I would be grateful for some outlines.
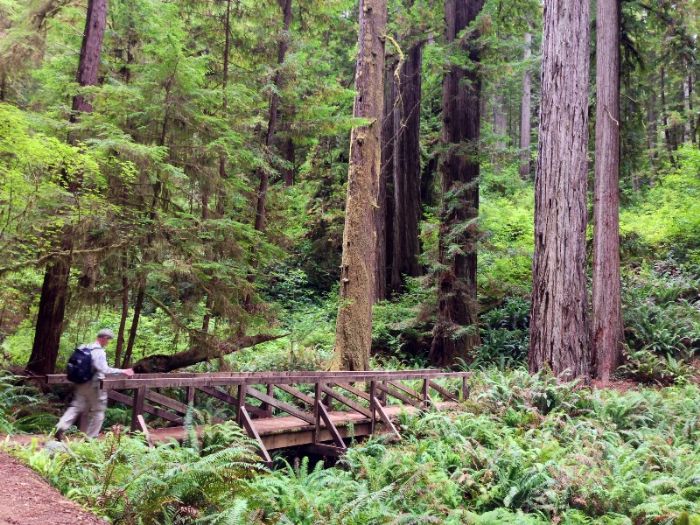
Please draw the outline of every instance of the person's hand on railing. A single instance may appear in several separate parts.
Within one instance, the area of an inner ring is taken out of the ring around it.
[[[122,373],[128,377],[133,377],[135,373],[133,369],[131,368],[127,369],[124,369]]]

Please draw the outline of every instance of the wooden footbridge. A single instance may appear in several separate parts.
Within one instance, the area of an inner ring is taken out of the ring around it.
[[[188,411],[205,401],[219,405],[256,441],[265,460],[271,461],[270,451],[294,447],[306,447],[310,452],[326,455],[343,454],[349,439],[372,435],[376,432],[388,432],[400,439],[395,423],[400,412],[412,413],[430,408],[443,408],[454,406],[468,396],[468,373],[430,370],[405,370],[407,371],[319,372],[205,373],[138,374],[130,378],[108,378],[102,381],[101,388],[107,391],[110,400],[131,407],[131,428],[135,431],[143,431],[150,443],[185,437],[184,419]],[[68,383],[65,375],[48,375],[45,381],[50,385]]]

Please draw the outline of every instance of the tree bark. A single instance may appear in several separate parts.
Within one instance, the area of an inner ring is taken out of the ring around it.
[[[360,0],[359,13],[359,49],[356,70],[355,87],[357,92],[352,116],[369,120],[367,124],[352,128],[350,141],[349,168],[341,267],[340,300],[336,326],[335,365],[346,370],[366,370],[369,366],[372,324],[372,302],[374,295],[374,274],[376,266],[376,234],[374,211],[376,207],[381,165],[381,135],[384,95],[384,44],[387,16],[386,0]]]
[[[68,283],[70,272],[70,257],[59,257],[47,266],[44,277],[32,350],[26,369],[30,375],[42,375],[51,374],[55,372],[61,334],[63,329],[64,315],[68,292]],[[67,249],[71,248],[63,246]]]
[[[130,328],[127,346],[122,364],[123,367],[128,367],[131,362],[139,323],[145,297],[145,275],[141,278],[136,296],[134,307],[134,312]]]
[[[394,109],[393,199],[394,203],[391,267],[390,293],[400,293],[404,287],[403,276],[417,276],[422,273],[418,258],[420,252],[419,233],[419,226],[421,211],[420,130],[421,79],[422,61],[422,42],[409,49],[399,72],[398,95]]]
[[[98,80],[98,74],[103,36],[105,30],[108,0],[89,0],[87,10],[86,23],[84,31],[76,80],[81,87],[96,85]],[[75,120],[78,113],[88,113],[92,111],[92,106],[82,94],[77,94],[73,99],[72,109],[73,113],[71,119]]]
[[[282,86],[283,81],[281,67],[284,62],[289,45],[289,32],[292,20],[292,0],[277,0],[283,15],[283,33],[280,37],[278,48],[278,68],[273,81],[275,88],[270,96],[267,130],[264,143],[266,150],[269,150],[272,146],[277,128],[278,110],[280,99],[278,91]],[[258,169],[259,181],[259,186],[257,196],[255,223],[255,229],[258,231],[264,231],[266,223],[266,200],[269,183],[269,173],[264,169]]]
[[[125,253],[123,260],[123,270],[121,300],[122,300],[120,322],[117,336],[115,354],[115,366],[120,368],[121,359],[124,348],[125,333],[126,327],[126,321],[128,316],[129,306],[129,279],[126,273],[128,268],[127,265],[127,257]]]
[[[393,188],[394,164],[394,108],[397,96],[394,76],[395,60],[390,63],[385,64],[384,88],[384,103],[382,120],[381,143],[381,163],[377,202],[377,206],[374,211],[376,234],[376,250],[374,298],[375,302],[388,298],[388,277],[391,273],[393,248],[394,195]]]
[[[466,69],[453,65],[446,74],[443,83],[443,140],[446,150],[440,165],[442,194],[438,256],[441,269],[437,277],[438,311],[429,357],[432,364],[439,366],[453,366],[460,359],[468,361],[474,348],[479,345],[477,289],[476,279],[478,230],[476,220],[478,216],[479,198],[478,180],[479,174],[478,150],[480,117],[481,79],[475,68]],[[484,4],[484,0],[445,0],[446,36],[447,43],[453,43],[461,32],[476,18]],[[467,53],[473,65],[478,64],[479,56],[475,41],[477,34],[473,33],[462,40],[460,47]]]
[[[561,379],[588,377],[591,371],[585,266],[586,254],[586,220],[589,53],[589,6],[587,2],[544,0],[544,30],[539,145],[535,194],[535,241],[529,367],[534,372],[548,368]]]
[[[595,372],[598,379],[607,383],[620,362],[623,338],[623,324],[621,312],[620,258],[619,249],[619,180],[620,144],[620,0],[597,0],[596,35],[596,139],[594,201],[593,296],[592,350],[594,354]]]
[[[45,272],[40,300],[32,352],[26,370],[34,374],[46,374],[54,372],[64,323],[65,310],[69,289],[69,281],[71,265],[71,257],[60,258],[48,265]],[[107,0],[89,0],[76,80],[81,87],[97,84],[99,64],[107,11]],[[73,112],[69,120],[75,122],[81,112],[92,112],[92,105],[79,93],[73,100]],[[66,225],[62,234],[62,250],[70,252],[73,248],[72,230]],[[73,190],[77,189],[75,181],[67,181],[66,185]]]
[[[531,70],[528,63],[531,56],[532,34],[528,32],[525,35],[524,62],[526,63],[523,78],[523,86],[521,102],[520,123],[520,139],[519,143],[520,151],[520,176],[524,179],[529,179],[531,172],[531,156],[530,152],[531,134]]]
[[[251,347],[264,342],[284,337],[284,335],[259,334],[252,336],[243,336],[237,339],[212,343],[205,340],[195,340],[191,348],[185,351],[169,355],[158,354],[145,357],[132,365],[136,373],[165,373],[233,353],[243,348]]]

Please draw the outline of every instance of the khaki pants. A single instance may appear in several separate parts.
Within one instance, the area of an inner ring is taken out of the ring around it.
[[[99,388],[99,383],[95,383],[91,380],[90,382],[76,386],[73,399],[70,406],[66,411],[57,424],[56,428],[61,431],[66,431],[75,423],[82,414],[87,415],[87,425],[86,434],[90,437],[97,437],[101,429],[104,419],[107,406],[107,393]]]

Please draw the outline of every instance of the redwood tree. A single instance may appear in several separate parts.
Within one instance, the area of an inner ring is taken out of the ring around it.
[[[391,266],[389,290],[394,293],[402,291],[403,286],[403,276],[418,276],[422,272],[417,258],[420,252],[419,233],[419,224],[421,212],[420,171],[420,118],[422,53],[423,43],[419,42],[409,49],[399,72],[399,81],[398,94],[394,107],[393,164],[393,203],[394,205]]]
[[[558,376],[567,379],[590,375],[590,358],[585,265],[586,255],[586,220],[589,53],[589,6],[587,2],[545,0],[539,145],[535,191],[535,242],[529,361],[531,372],[549,368]]]
[[[59,256],[46,267],[37,316],[35,335],[31,354],[26,369],[29,374],[42,375],[55,372],[69,288],[71,256]],[[87,9],[86,20],[76,78],[80,87],[96,85],[98,80],[98,71],[107,12],[107,0],[89,0]],[[76,121],[80,113],[92,112],[92,106],[80,92],[73,98],[71,121]],[[70,253],[73,248],[72,232],[67,226],[62,233],[61,250]],[[64,181],[69,191],[77,191],[76,181]]]
[[[622,328],[620,277],[619,228],[619,173],[620,151],[620,0],[598,0],[596,23],[596,123],[594,209],[593,284],[593,307],[592,340],[596,377],[607,382],[621,360]]]
[[[356,69],[355,84],[356,94],[353,112],[354,117],[366,119],[366,124],[352,128],[350,143],[350,153],[340,283],[340,301],[336,326],[335,365],[347,370],[364,370],[368,368],[371,343],[372,307],[374,292],[374,274],[376,266],[376,225],[374,213],[377,204],[381,158],[381,133],[384,97],[384,41],[386,28],[387,10],[385,0],[360,0],[359,19],[359,48]]]
[[[478,186],[479,168],[478,153],[481,83],[476,67],[467,68],[452,64],[443,81],[442,136],[445,151],[440,164],[442,195],[439,237],[439,262],[441,269],[437,276],[438,314],[429,355],[430,360],[434,365],[447,366],[455,364],[457,359],[468,360],[471,352],[480,342],[478,330],[478,312],[476,279],[477,259],[476,247],[478,235],[476,220],[478,213],[479,195]],[[484,4],[484,0],[445,0],[446,38],[448,43],[456,42],[458,35],[476,18]],[[477,34],[473,32],[467,37],[460,40],[459,47],[468,54],[473,67],[478,63],[479,57],[475,41]]]

